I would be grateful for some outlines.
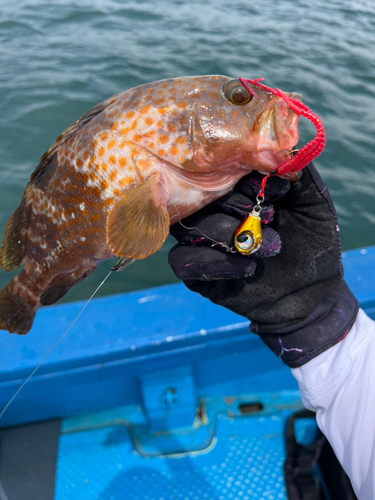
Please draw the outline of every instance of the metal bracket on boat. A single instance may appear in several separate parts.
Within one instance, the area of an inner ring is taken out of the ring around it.
[[[190,366],[185,366],[169,370],[150,373],[141,377],[141,388],[144,408],[151,432],[160,431],[167,431],[192,426],[194,421],[197,408],[197,401],[195,391],[195,386]]]

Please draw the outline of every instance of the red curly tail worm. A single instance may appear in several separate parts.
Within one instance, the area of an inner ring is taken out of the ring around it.
[[[277,168],[276,172],[266,175],[263,180],[261,190],[258,196],[261,198],[264,196],[264,189],[266,182],[270,175],[283,175],[289,172],[296,172],[302,169],[323,151],[325,144],[325,134],[323,125],[319,117],[315,114],[303,103],[287,96],[284,92],[279,89],[269,87],[263,84],[259,83],[263,78],[253,80],[238,78],[249,92],[256,97],[255,92],[249,87],[249,83],[259,88],[282,98],[291,109],[300,116],[303,116],[313,123],[317,130],[316,137],[301,148],[296,155],[281,163]]]

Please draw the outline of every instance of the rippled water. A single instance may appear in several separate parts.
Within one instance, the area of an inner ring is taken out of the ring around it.
[[[0,10],[0,230],[4,231],[6,221],[19,202],[25,185],[39,158],[62,130],[95,104],[111,95],[145,82],[182,75],[221,74],[253,78],[264,77],[268,85],[302,93],[304,100],[323,120],[327,135],[327,145],[324,153],[316,162],[331,192],[338,211],[344,249],[375,244],[375,168],[374,163],[375,107],[375,5],[373,1],[329,0],[263,0],[257,3],[246,0],[178,0],[140,1],[69,0],[57,1],[27,0],[3,1]],[[102,295],[174,281],[166,261],[167,251],[173,243],[169,239],[162,250],[142,262],[138,262],[126,271],[112,276],[101,290]],[[87,297],[108,270],[109,264],[100,267],[90,279],[68,294],[67,300]],[[313,127],[301,122],[301,141],[306,142],[314,132]],[[0,273],[0,288],[8,281],[12,274]]]

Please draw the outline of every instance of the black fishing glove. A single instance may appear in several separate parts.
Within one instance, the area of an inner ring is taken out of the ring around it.
[[[358,303],[343,280],[340,245],[336,214],[327,189],[312,163],[311,164],[304,169],[301,179],[294,183],[275,177],[268,178],[261,215],[263,236],[262,246],[254,255],[244,256],[234,252],[233,233],[254,205],[263,176],[255,172],[241,179],[232,192],[193,215],[171,227],[171,234],[180,242],[169,253],[169,262],[177,277],[183,280],[190,289],[231,310],[251,320],[251,329],[287,364],[292,367],[300,366],[343,339],[354,323],[358,310]]]

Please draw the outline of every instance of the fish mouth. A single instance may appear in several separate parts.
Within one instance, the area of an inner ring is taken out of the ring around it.
[[[258,166],[257,170],[261,173],[265,175],[271,172],[277,172],[279,165],[283,163],[290,158],[297,154],[299,149],[294,147],[287,151],[283,150],[276,153],[270,150],[266,151],[266,150],[259,152],[256,159],[255,159],[260,168]],[[288,180],[292,182],[296,181],[300,179],[302,172],[298,171],[296,172],[288,172],[280,176],[280,177]]]
[[[299,115],[292,110],[281,97],[273,97],[261,114],[258,116],[254,125],[253,132],[256,136],[256,146],[255,157],[259,163],[259,169],[268,172],[276,169],[282,163],[292,156],[299,139],[298,127]],[[294,92],[286,95],[302,101],[302,97]]]
[[[257,156],[262,163],[266,166],[272,169],[276,169],[279,165],[294,155],[298,150],[294,147],[292,147],[288,150],[282,150],[275,153],[272,149],[266,150],[258,151]]]

